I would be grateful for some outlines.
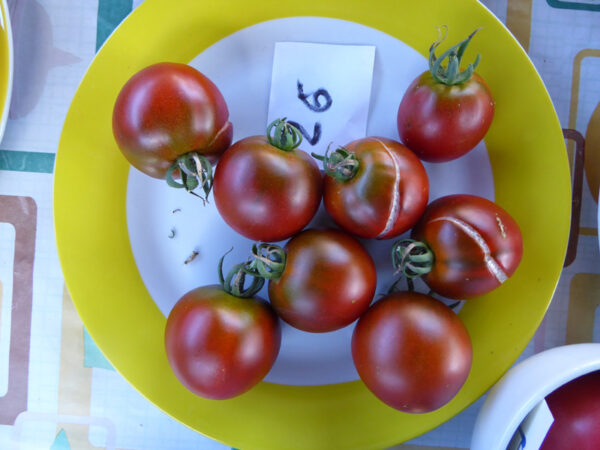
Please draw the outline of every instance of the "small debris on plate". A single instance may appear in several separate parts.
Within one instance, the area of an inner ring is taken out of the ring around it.
[[[171,228],[170,233],[168,237],[170,238],[168,239],[172,239],[176,236],[176,232],[175,228]]]
[[[198,250],[194,250],[188,257],[184,262],[186,265],[192,262],[199,254]]]

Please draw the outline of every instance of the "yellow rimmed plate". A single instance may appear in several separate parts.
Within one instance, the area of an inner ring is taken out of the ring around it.
[[[404,441],[433,428],[457,414],[486,391],[516,359],[535,332],[552,297],[562,266],[569,228],[570,192],[568,163],[561,130],[550,99],[532,63],[503,25],[477,1],[372,1],[367,4],[358,0],[319,2],[264,1],[253,4],[232,0],[226,2],[146,0],[109,38],[90,66],[75,96],[65,122],[56,161],[54,200],[55,225],[60,258],[69,291],[89,332],[116,369],[147,398],[170,415],[203,434],[240,448],[380,448]],[[241,29],[269,20],[300,16],[327,17],[358,23],[387,33],[426,55],[437,25],[447,24],[456,38],[465,36],[478,27],[484,28],[469,49],[486,57],[479,70],[490,86],[497,104],[496,115],[485,141],[493,172],[496,201],[513,215],[523,230],[525,253],[519,270],[505,286],[482,299],[467,302],[459,314],[468,328],[474,344],[474,364],[466,385],[450,403],[436,412],[416,416],[397,412],[378,401],[359,381],[317,386],[292,386],[264,382],[240,398],[218,402],[196,397],[180,385],[168,366],[163,344],[165,318],[150,296],[135,265],[127,229],[126,200],[129,167],[115,145],[111,129],[112,106],[121,87],[132,74],[150,64],[164,60],[188,62],[212,44]]]
[[[13,45],[11,25],[8,6],[6,0],[0,1],[0,140],[2,139],[8,118],[9,109],[11,100],[14,58],[13,55]]]

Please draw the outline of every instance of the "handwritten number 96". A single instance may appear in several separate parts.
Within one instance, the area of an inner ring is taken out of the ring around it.
[[[297,97],[302,101],[304,105],[312,111],[318,113],[326,112],[332,105],[332,97],[326,89],[320,88],[310,93],[305,93],[303,85],[298,79],[297,84]],[[319,141],[322,133],[322,126],[320,122],[316,121],[313,128],[313,134],[311,136],[304,126],[294,121],[289,121],[289,123],[296,127],[312,146],[316,145]]]

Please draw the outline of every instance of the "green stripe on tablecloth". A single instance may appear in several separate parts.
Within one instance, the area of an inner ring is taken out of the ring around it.
[[[39,173],[53,173],[55,157],[55,153],[30,152],[22,151],[0,150],[0,170],[19,171]]]
[[[594,3],[582,2],[566,1],[560,0],[547,0],[547,3],[552,7],[562,9],[581,10],[596,11],[600,11],[600,5],[597,0]]]
[[[98,5],[97,28],[96,51],[98,50],[107,38],[121,22],[132,10],[132,0],[99,0]]]

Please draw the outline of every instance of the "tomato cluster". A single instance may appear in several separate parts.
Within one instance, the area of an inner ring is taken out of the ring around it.
[[[367,388],[388,405],[404,412],[421,413],[438,409],[450,401],[465,383],[471,368],[473,349],[466,327],[452,309],[434,296],[409,291],[399,292],[395,281],[387,295],[372,304],[378,278],[375,263],[359,239],[392,239],[412,229],[410,239],[401,239],[391,245],[392,263],[398,273],[409,280],[420,276],[435,294],[451,299],[469,299],[492,291],[512,276],[521,260],[523,245],[520,229],[510,214],[493,202],[473,195],[451,195],[429,202],[429,181],[422,161],[441,162],[457,158],[472,149],[484,136],[493,118],[494,102],[486,83],[474,70],[480,58],[460,72],[460,61],[474,33],[438,58],[434,54],[442,39],[430,46],[430,70],[419,76],[406,91],[398,109],[397,122],[400,141],[371,135],[313,158],[301,149],[301,133],[283,118],[270,123],[264,135],[246,137],[231,145],[232,131],[226,103],[215,85],[191,66],[164,62],[144,69],[129,80],[116,100],[112,124],[117,144],[131,164],[152,177],[165,177],[171,186],[203,191],[205,199],[213,191],[216,207],[224,221],[239,234],[256,241],[250,258],[223,274],[223,256],[218,264],[219,285],[194,288],[179,300],[168,316],[165,334],[166,355],[176,377],[191,391],[206,398],[223,399],[241,395],[262,380],[275,362],[281,343],[280,318],[290,325],[306,332],[328,332],[356,323],[350,345],[356,369]],[[339,228],[305,229],[321,204]],[[255,296],[268,280],[269,303]],[[289,239],[283,247],[272,243]],[[322,161],[321,172],[315,159]]]

